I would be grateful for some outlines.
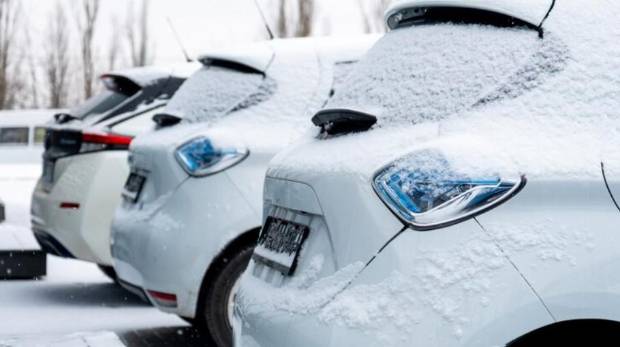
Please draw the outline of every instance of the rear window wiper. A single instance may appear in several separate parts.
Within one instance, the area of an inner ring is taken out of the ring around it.
[[[176,125],[182,121],[182,118],[178,116],[170,114],[164,113],[157,113],[159,114],[154,115],[152,119],[160,128],[173,126]]]
[[[312,118],[312,122],[317,126],[321,127],[321,131],[329,135],[333,135],[354,132],[361,132],[366,131],[372,127],[377,121],[377,117],[362,112],[345,109],[327,109],[319,112]]]

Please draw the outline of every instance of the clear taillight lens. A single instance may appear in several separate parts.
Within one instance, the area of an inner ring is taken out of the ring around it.
[[[382,169],[376,175],[373,182],[374,189],[380,197],[395,214],[415,229],[422,230],[436,229],[454,224],[484,212],[502,203],[518,192],[526,182],[524,176],[508,177],[484,174],[478,176],[463,173],[451,167],[446,159],[439,153],[435,151],[421,151],[398,160]]]
[[[245,159],[249,153],[247,149],[231,148],[220,148],[216,146],[208,139],[204,137],[198,137],[184,144],[177,149],[175,154],[176,158],[179,163],[187,173],[193,176],[205,176],[225,170],[235,165]]]

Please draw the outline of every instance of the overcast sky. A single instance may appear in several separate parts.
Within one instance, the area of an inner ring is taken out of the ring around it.
[[[190,54],[197,55],[208,49],[219,48],[264,39],[266,35],[260,16],[252,0],[151,0],[151,30],[156,43],[156,63],[181,62],[183,58],[166,19],[168,16],[174,24]],[[357,0],[317,0],[318,4],[316,26],[318,35],[328,32],[332,35],[354,35],[362,32],[362,19]],[[35,46],[42,40],[55,0],[19,0],[22,4]],[[122,17],[127,7],[127,0],[102,0],[100,20],[96,39],[98,43],[98,54],[103,55],[112,37],[114,16]],[[270,18],[275,11],[274,7],[277,2],[273,0],[259,0]],[[77,0],[60,0],[71,10],[75,10]],[[70,25],[74,25],[72,17]]]

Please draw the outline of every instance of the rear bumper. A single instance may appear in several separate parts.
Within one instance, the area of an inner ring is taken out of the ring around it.
[[[42,251],[48,254],[66,258],[75,258],[75,256],[64,246],[56,239],[48,233],[42,230],[38,229],[33,229],[32,231],[37,242],[40,246]]]
[[[126,290],[142,299],[144,301],[150,303],[150,301],[147,295],[143,289],[139,286],[123,280],[119,278],[118,283]]]
[[[553,319],[531,289],[490,238],[472,220],[445,229],[424,233],[407,230],[390,243],[348,286],[319,308],[294,312],[272,309],[261,312],[255,309],[256,301],[238,305],[236,310],[235,339],[238,346],[297,346],[302,347],[319,346],[409,346],[413,340],[421,346],[453,347],[502,346],[519,336],[543,326],[553,323]],[[240,293],[251,291],[267,295],[272,294],[271,307],[278,307],[281,296],[262,290],[260,286],[242,286]],[[314,294],[308,291],[297,294],[300,299]],[[250,276],[251,266],[244,276]]]
[[[243,233],[253,229],[260,225],[260,218],[255,211],[238,191],[224,172],[208,177],[187,179],[175,190],[156,199],[150,203],[129,204],[125,202],[118,208],[112,227],[112,254],[115,269],[120,279],[138,286],[145,291],[152,291],[174,294],[177,299],[177,307],[158,305],[155,300],[149,300],[163,311],[189,318],[195,318],[198,299],[204,276],[211,263],[231,240]]]
[[[112,265],[109,247],[110,226],[114,210],[120,201],[121,190],[128,173],[128,167],[126,161],[127,151],[107,151],[64,158],[58,160],[54,171],[55,181],[51,189],[46,190],[40,181],[33,194],[31,208],[31,218],[33,231],[40,244],[52,254],[75,258],[107,266]],[[61,203],[70,203],[73,208],[61,207]]]

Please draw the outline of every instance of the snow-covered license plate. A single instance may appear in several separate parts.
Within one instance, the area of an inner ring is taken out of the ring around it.
[[[268,217],[262,230],[252,258],[256,261],[267,265],[281,272],[287,276],[291,276],[295,270],[298,256],[304,242],[309,234],[309,230],[308,226],[272,217]]]
[[[43,163],[42,178],[45,184],[52,184],[54,180],[54,173],[55,163],[52,161],[44,158]]]
[[[122,194],[125,199],[130,202],[135,203],[138,199],[140,195],[143,186],[146,180],[144,176],[139,175],[135,173],[131,173],[128,178],[125,184]]]

